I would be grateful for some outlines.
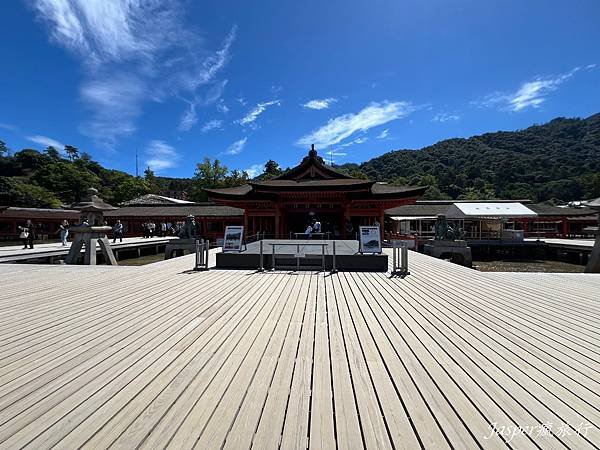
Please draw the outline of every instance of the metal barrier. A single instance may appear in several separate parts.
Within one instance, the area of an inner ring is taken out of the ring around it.
[[[313,243],[292,244],[288,243],[268,243],[272,247],[271,251],[272,259],[272,270],[276,270],[277,266],[277,260],[276,247],[281,246],[296,246],[296,253],[293,255],[296,259],[296,271],[300,271],[300,259],[306,257],[306,254],[300,253],[300,246],[321,246],[322,250],[321,255],[321,264],[323,272],[326,268],[325,259],[325,250],[327,246],[328,248],[329,243],[318,243]],[[262,260],[262,245],[261,250],[260,260]],[[289,254],[281,255],[282,256],[289,257]]]
[[[392,241],[393,253],[393,262],[392,275],[398,275],[405,276],[410,274],[408,267],[408,247],[406,242],[400,241]]]
[[[195,239],[195,264],[194,271],[204,271],[208,270],[209,256],[210,242],[209,240],[199,239],[201,240]]]
[[[329,240],[331,236],[331,232],[313,232],[310,234],[311,238],[310,239],[314,238],[316,239],[325,240]],[[309,239],[306,234],[307,233],[301,232],[295,232],[289,231],[290,239]]]

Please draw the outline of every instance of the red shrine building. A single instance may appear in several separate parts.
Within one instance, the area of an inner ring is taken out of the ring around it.
[[[404,187],[355,178],[337,171],[323,163],[313,145],[308,154],[299,165],[279,176],[265,181],[251,181],[247,184],[237,187],[218,189],[205,189],[210,199],[216,203],[243,209],[244,215],[243,222],[247,235],[253,235],[260,231],[277,238],[289,238],[295,233],[303,233],[313,219],[320,221],[322,231],[330,234],[331,238],[354,238],[359,225],[372,225],[377,222],[381,225],[383,236],[384,213],[386,209],[415,203],[428,187]]]

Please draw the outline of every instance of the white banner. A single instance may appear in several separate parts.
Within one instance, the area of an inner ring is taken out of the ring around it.
[[[360,234],[360,253],[382,253],[380,231],[380,226],[359,226]]]
[[[223,252],[241,252],[243,238],[244,226],[226,226],[225,233],[223,241]]]

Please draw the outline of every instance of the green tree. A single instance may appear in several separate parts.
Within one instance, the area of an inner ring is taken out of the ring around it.
[[[29,184],[19,179],[12,177],[0,177],[0,204],[11,206],[43,208],[55,208],[60,207],[61,203],[59,199],[50,191],[42,187],[33,184]]]
[[[48,146],[45,151],[46,155],[48,155],[51,159],[55,160],[59,160],[60,158],[60,154],[58,150],[54,147],[52,146]]]
[[[157,178],[153,171],[148,166],[147,168],[144,172],[144,179],[149,190],[149,193],[156,194],[160,193],[160,186]]]
[[[9,154],[9,149],[6,144],[6,143],[0,140],[0,157],[8,156]]]
[[[278,176],[282,173],[281,169],[279,165],[275,160],[269,159],[266,163],[264,167],[264,172],[262,177],[260,177],[264,180],[266,180],[271,179]]]
[[[192,201],[198,202],[207,200],[207,196],[203,189],[206,188],[220,188],[225,186],[225,183],[228,172],[228,168],[224,166],[217,158],[213,163],[209,158],[205,158],[202,163],[197,163],[195,173],[192,179],[192,183],[189,196]]]
[[[62,161],[50,163],[38,170],[33,179],[37,184],[55,193],[66,202],[69,203],[80,200],[88,188],[93,187],[98,187],[102,190],[102,184],[99,177],[87,170],[82,170],[71,163]]]
[[[129,177],[118,184],[113,191],[111,197],[111,202],[118,204],[135,198],[147,194],[151,192],[150,186],[149,186],[147,181],[143,178]]]
[[[248,175],[246,171],[240,171],[236,169],[236,170],[231,171],[231,173],[225,177],[223,184],[227,187],[232,187],[241,185],[247,183],[249,179]]]
[[[79,156],[79,151],[76,147],[69,145],[65,145],[65,146],[64,150],[70,161],[74,161],[73,160],[78,158]]]
[[[24,149],[14,154],[14,160],[17,164],[23,174],[29,174],[36,170],[40,169],[51,162],[51,159],[46,155],[41,153],[36,150],[32,149]]]

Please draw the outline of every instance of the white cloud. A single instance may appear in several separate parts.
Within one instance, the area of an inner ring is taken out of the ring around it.
[[[351,141],[340,145],[340,147],[348,147],[357,144],[361,144],[367,141],[368,139],[368,137],[364,136],[363,137],[359,137]]]
[[[159,172],[176,166],[180,156],[177,152],[174,147],[161,140],[151,140],[145,151],[147,158],[145,164],[152,170],[158,173]]]
[[[198,120],[197,116],[196,107],[194,103],[189,103],[189,109],[185,110],[180,120],[178,128],[181,131],[188,131],[196,124]]]
[[[326,147],[337,144],[351,136],[357,132],[365,132],[372,128],[407,116],[417,109],[410,102],[393,102],[385,101],[381,103],[373,102],[357,113],[349,113],[329,120],[325,125],[298,139],[297,145],[304,147],[313,144],[319,147]]]
[[[217,103],[216,106],[217,111],[218,111],[221,113],[225,114],[229,112],[229,108],[221,98]]]
[[[497,92],[490,94],[480,101],[472,102],[476,105],[491,107],[498,107],[502,110],[516,112],[524,110],[528,108],[539,108],[544,102],[550,93],[557,90],[561,84],[562,84],[583,68],[575,67],[571,71],[555,76],[537,77],[530,81],[523,83],[517,91],[513,92]],[[591,70],[595,68],[595,64],[590,64],[582,70]]]
[[[201,130],[204,133],[213,130],[218,129],[222,129],[223,125],[223,121],[222,120],[214,119],[216,120],[211,120],[205,123]]]
[[[445,113],[441,112],[443,113],[437,113],[432,119],[432,121],[439,122],[443,123],[449,121],[455,121],[460,119],[460,115],[453,113]]]
[[[215,102],[222,93],[226,82],[215,82],[216,77],[230,59],[230,50],[236,36],[236,26],[232,28],[217,51],[211,52],[206,49],[206,39],[188,28],[185,8],[187,2],[180,0],[161,1],[155,0],[30,0],[37,15],[48,27],[51,40],[76,55],[86,69],[85,78],[80,88],[82,99],[92,113],[92,118],[81,126],[82,131],[110,149],[120,137],[135,132],[135,123],[147,101],[162,101],[170,97],[187,98],[188,106],[182,117],[181,130],[194,125],[197,106]],[[120,97],[120,103],[105,100],[94,94],[95,90],[109,92],[108,85],[118,90],[111,97]],[[201,87],[212,85],[204,98],[198,91]],[[119,82],[124,80],[127,84],[120,87]]]
[[[389,127],[388,129],[384,129],[377,137],[377,139],[384,139],[388,137],[389,133]]]
[[[93,79],[85,81],[80,88],[80,95],[84,104],[88,106],[92,113],[90,118],[80,126],[81,132],[91,137],[99,144],[107,148],[114,148],[119,137],[130,135],[137,130],[135,123],[141,112],[146,86],[144,82],[135,76],[122,75],[107,79]]]
[[[246,144],[247,138],[248,137],[245,137],[231,144],[224,153],[227,155],[237,155],[242,152]]]
[[[56,148],[57,150],[62,151],[66,145],[56,140],[46,136],[38,135],[28,136],[25,138],[30,141],[40,145],[44,147],[49,147],[51,146]]]
[[[338,150],[331,149],[325,152],[324,151],[325,158],[324,156],[325,162],[329,164],[338,162],[339,160],[344,158],[347,154],[346,152],[342,152]]]
[[[248,125],[256,121],[257,118],[265,111],[267,107],[275,105],[280,106],[281,104],[280,100],[273,100],[266,102],[262,103],[258,103],[256,107],[249,111],[243,118],[238,121],[242,125]]]
[[[18,128],[15,126],[10,124],[4,123],[0,123],[0,129],[2,129],[10,131],[18,131]]]
[[[264,165],[262,164],[253,164],[253,165],[246,169],[245,170],[246,174],[247,173],[250,178],[253,178],[263,173],[264,169]]]
[[[337,101],[337,99],[333,98],[326,98],[322,99],[313,99],[302,105],[304,108],[309,109],[317,110],[328,109],[331,105],[333,103]]]

